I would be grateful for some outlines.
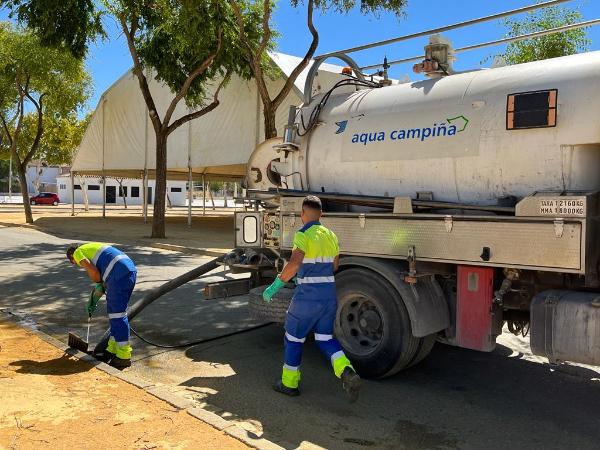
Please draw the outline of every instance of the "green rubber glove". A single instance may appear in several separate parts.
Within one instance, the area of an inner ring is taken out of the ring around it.
[[[275,278],[274,282],[265,289],[263,293],[263,300],[268,303],[271,303],[272,299],[272,298],[281,288],[285,286],[286,283],[282,281],[278,276],[277,278]]]
[[[90,294],[86,307],[89,317],[91,317],[97,308],[99,300],[103,296],[105,291],[102,283],[96,283],[93,289]]]

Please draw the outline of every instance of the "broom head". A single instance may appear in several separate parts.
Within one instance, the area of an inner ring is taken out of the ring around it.
[[[68,334],[68,346],[72,348],[76,349],[85,353],[87,353],[89,344],[84,340],[75,334],[70,332]]]

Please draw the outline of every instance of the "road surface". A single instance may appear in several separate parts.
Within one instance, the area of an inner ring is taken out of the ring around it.
[[[240,422],[246,429],[289,448],[320,446],[335,449],[504,449],[508,447],[523,449],[598,449],[600,440],[600,372],[593,368],[566,366],[555,370],[529,354],[524,341],[503,335],[496,351],[490,354],[438,345],[423,363],[390,379],[366,382],[360,400],[354,405],[348,404],[330,368],[311,343],[307,343],[303,365],[302,394],[299,398],[282,397],[270,389],[281,368],[283,336],[280,327],[273,325],[255,331],[181,350],[168,350],[151,347],[134,338],[134,373],[149,380],[170,386],[177,394],[219,407],[227,417]],[[28,229],[0,228],[0,307],[17,309],[46,332],[66,341],[66,330],[82,331],[85,318],[84,303],[90,285],[83,272],[67,264],[63,252],[68,241]],[[134,320],[133,328],[152,340],[169,343],[214,336],[255,325],[247,316],[244,297],[220,300],[203,300],[201,286],[207,280],[220,278],[222,273],[184,286],[152,305]],[[124,246],[139,266],[139,281],[134,297],[209,259],[136,246]],[[93,327],[95,340],[107,326],[105,318],[96,318]]]

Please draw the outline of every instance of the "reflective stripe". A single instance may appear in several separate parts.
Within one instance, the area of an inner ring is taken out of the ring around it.
[[[332,353],[330,360],[331,359],[332,364],[334,364],[336,359],[338,359],[345,356],[344,352],[341,350],[337,352],[336,351],[333,355]]]
[[[111,260],[106,269],[103,276],[103,281],[106,281],[115,264],[120,260],[127,258],[129,258],[125,255],[123,254],[115,256],[112,260]]]
[[[304,338],[300,339],[293,336],[286,332],[285,335],[285,337],[291,342],[305,343],[306,338]]]
[[[94,256],[91,262],[92,262],[95,266],[100,256],[105,249],[109,247],[109,245],[102,245],[104,246],[100,247]]]
[[[303,259],[303,263],[308,263],[306,264],[315,263],[333,263],[335,258],[333,257],[318,257],[314,258],[305,258]]]
[[[130,342],[128,341],[123,341],[119,342],[116,342],[116,345],[119,347],[121,347],[129,345]]]
[[[327,283],[331,283],[335,282],[335,277],[333,276],[328,276],[324,277],[311,277],[297,278],[297,283],[300,284]]]
[[[332,339],[333,339],[333,335],[327,334],[321,334],[315,333],[315,340],[318,341],[328,341]]]
[[[127,317],[127,312],[122,312],[118,313],[109,313],[108,315],[109,319],[115,319],[125,317]]]
[[[288,364],[284,364],[283,368],[291,371],[298,371],[299,367],[297,365],[296,367],[287,365]]]

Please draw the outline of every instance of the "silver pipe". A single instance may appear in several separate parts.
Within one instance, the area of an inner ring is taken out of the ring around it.
[[[600,24],[600,18],[582,22],[540,31],[518,36],[505,38],[478,44],[471,45],[453,50],[453,53],[458,53],[480,48],[530,39],[547,35],[595,25]],[[396,65],[413,61],[421,60],[426,57],[424,55],[395,60],[388,62],[388,65]],[[384,66],[382,63],[361,67],[360,70],[368,70]]]
[[[550,34],[562,32],[594,25],[600,23],[600,18],[582,22],[563,26],[547,30],[544,30],[523,35],[514,37],[505,38],[480,44],[471,45],[454,50],[455,53],[467,51],[484,47],[497,45],[505,43],[515,42],[543,36]]]
[[[457,23],[450,25],[410,34],[398,37],[359,46],[347,49],[326,53],[314,58],[319,59],[333,56],[342,53],[346,54],[375,47],[382,46],[415,38],[443,32],[475,24],[493,20],[517,14],[564,3],[571,0],[553,0],[520,8],[479,18]]]

